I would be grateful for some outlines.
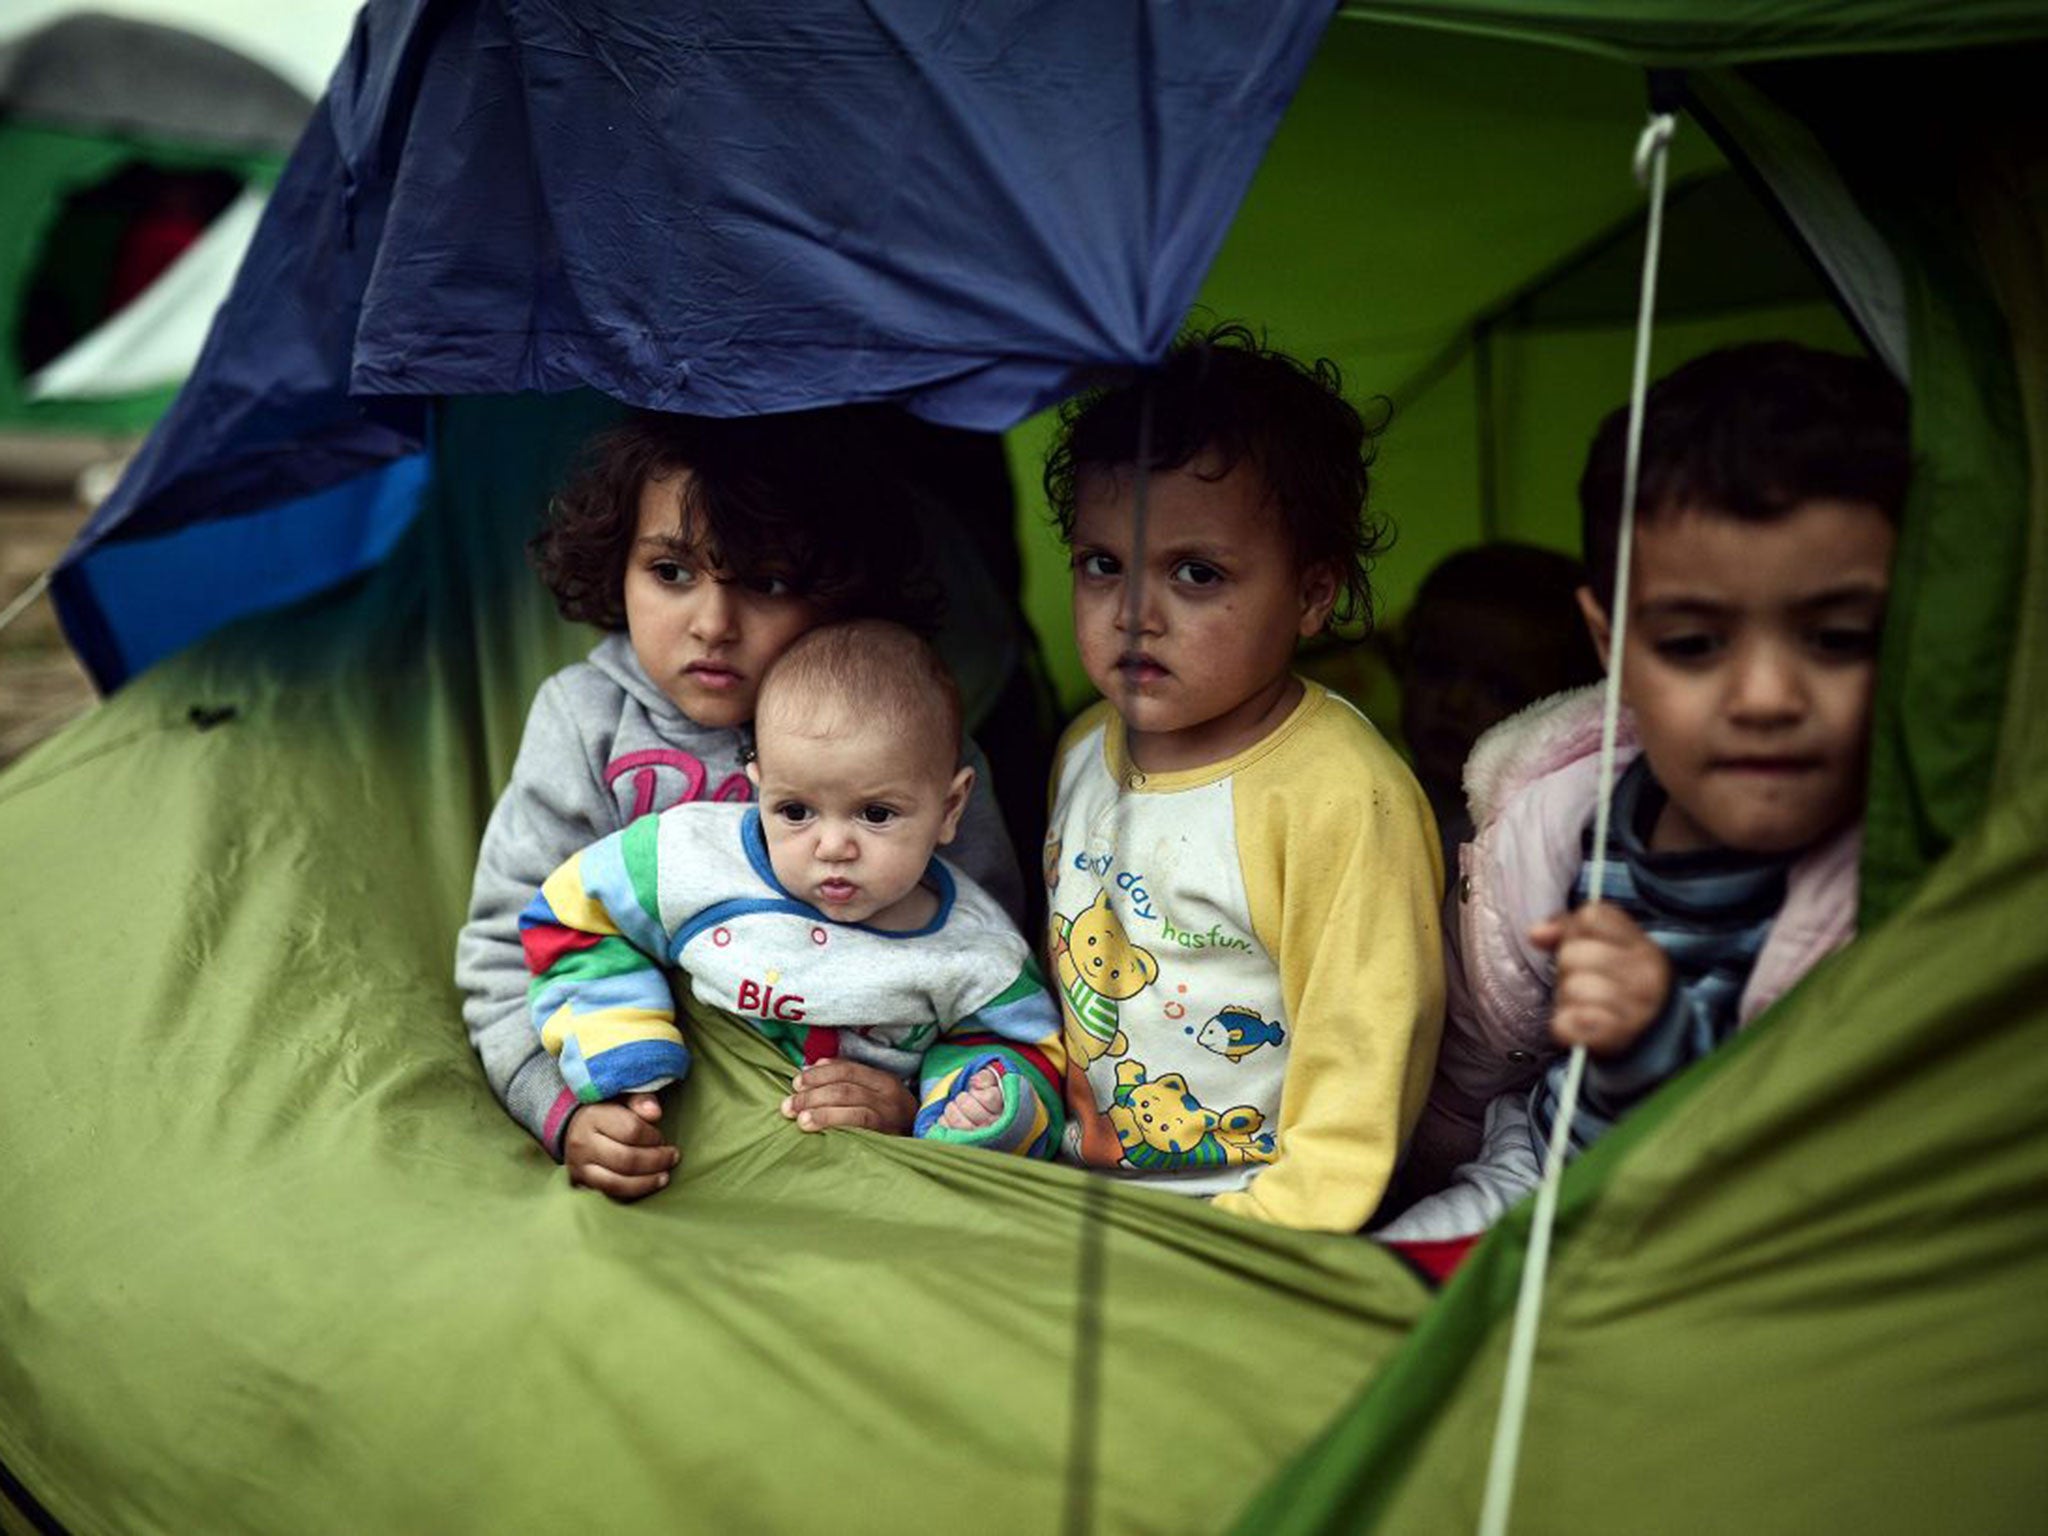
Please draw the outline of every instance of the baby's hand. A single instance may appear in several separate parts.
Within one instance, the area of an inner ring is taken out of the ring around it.
[[[1672,981],[1670,962],[1664,953],[1620,907],[1595,902],[1556,916],[1530,929],[1530,942],[1556,954],[1557,970],[1551,1025],[1552,1037],[1566,1048],[1583,1043],[1593,1055],[1617,1055],[1629,1049],[1666,1005]]]
[[[803,1068],[792,1078],[792,1093],[781,1102],[780,1111],[807,1132],[837,1127],[866,1128],[897,1136],[909,1134],[918,1108],[915,1096],[898,1079],[878,1068],[842,1058],[831,1058]]]
[[[1003,1074],[1000,1067],[992,1064],[979,1069],[949,1100],[940,1116],[939,1124],[956,1131],[977,1130],[993,1124],[1000,1116],[1004,1103],[1001,1081]]]
[[[662,1111],[659,1099],[651,1093],[633,1093],[620,1100],[580,1106],[571,1115],[563,1140],[564,1162],[572,1184],[597,1189],[616,1201],[631,1202],[667,1186],[680,1153],[664,1138],[658,1124]]]

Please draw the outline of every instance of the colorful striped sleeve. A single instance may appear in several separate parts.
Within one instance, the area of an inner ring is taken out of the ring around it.
[[[664,967],[669,937],[660,919],[657,898],[657,817],[647,816],[591,846],[555,870],[519,917],[520,940],[532,975],[528,994],[530,1014],[544,1046],[557,1057],[564,1078],[581,1102],[596,1102],[639,1090],[652,1090],[687,1075],[692,1058],[675,1023],[673,1000]]]
[[[1063,1083],[1065,1056],[1058,1012],[1034,963],[1028,959],[1016,978],[998,994],[946,1032],[927,1052],[920,1074],[920,1108],[912,1130],[917,1137],[1048,1159],[1056,1155],[1064,1127]],[[997,1069],[1004,1104],[993,1124],[973,1130],[955,1130],[939,1123],[948,1102],[985,1066]]]

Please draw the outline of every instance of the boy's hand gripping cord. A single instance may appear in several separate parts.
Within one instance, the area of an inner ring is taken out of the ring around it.
[[[1601,900],[1614,780],[1613,765],[1619,713],[1621,666],[1626,631],[1633,530],[1669,145],[1676,122],[1670,113],[1653,113],[1637,142],[1632,163],[1637,183],[1648,188],[1647,230],[1640,287],[1614,584],[1609,607],[1610,628],[1593,844],[1590,862],[1590,901]],[[1507,1533],[1558,1194],[1586,1060],[1586,1047],[1572,1047],[1536,1197],[1528,1250],[1521,1279],[1479,1528],[1481,1536],[1503,1536]]]

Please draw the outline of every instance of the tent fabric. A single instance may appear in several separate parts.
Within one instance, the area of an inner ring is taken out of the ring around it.
[[[1824,301],[1828,293],[1804,249],[1780,228],[1732,170],[1693,176],[1670,187],[1663,214],[1663,255],[1659,265],[1657,311],[1666,320]],[[1545,273],[1474,323],[1482,326],[1552,328],[1635,323],[1635,305],[1630,293],[1639,280],[1647,215],[1638,213],[1592,240],[1557,270]]]
[[[422,396],[591,386],[632,405],[723,415],[892,398],[939,422],[994,430],[1060,397],[1082,369],[1152,362],[1168,345],[1330,12],[1311,0],[1265,7],[1255,28],[1232,6],[1067,7],[1032,27],[1030,68],[1019,67],[1014,16],[918,0],[842,0],[823,6],[669,4],[598,16],[520,0],[432,7],[371,3],[314,126],[283,178],[207,353],[163,427],[72,548],[54,586],[61,617],[102,688],[126,677],[121,657],[81,642],[121,622],[90,607],[89,554],[99,542],[260,510],[418,449]]]
[[[432,471],[428,453],[420,452],[304,498],[233,521],[201,523],[178,538],[131,540],[107,547],[91,567],[90,580],[95,612],[116,612],[125,616],[118,642],[110,633],[96,637],[103,648],[118,645],[125,665],[138,670],[191,644],[225,622],[327,589],[338,572],[361,572],[384,560],[415,517]],[[237,583],[223,595],[218,586],[223,569],[236,573]]]
[[[2041,279],[1987,281],[1987,258],[2026,274],[2048,224],[2048,121],[2026,105],[2031,80],[2048,62],[2048,45],[1913,66],[1889,59],[1768,75],[1763,84],[1785,106],[1790,92],[1873,222],[1900,255],[1915,362],[1915,486],[1901,541],[1876,708],[1862,899],[1866,921],[1894,911],[1927,871],[1985,815],[1995,785],[2004,725],[2039,706],[2038,696],[2013,691],[2038,682],[2039,662],[2014,648],[2024,617],[2048,592],[2023,585],[2041,557],[2042,526],[2028,512],[2044,464],[2029,456],[2023,388],[2038,395],[2044,356],[2019,346],[2008,316],[2024,310]],[[1908,130],[1883,104],[1887,92],[1918,90],[1941,122],[1933,132]]]
[[[1796,224],[1804,246],[1828,274],[1832,289],[1855,316],[1859,332],[1873,351],[1902,382],[1911,376],[1904,285],[1897,258],[1855,203],[1833,162],[1805,127],[1732,71],[1716,71],[1697,80],[1693,95],[1712,124],[1740,123],[1742,134],[1739,151],[1747,165],[1771,188],[1778,205]]]
[[[1562,45],[1651,66],[1698,68],[1814,56],[1968,48],[2039,39],[2044,26],[2037,0],[1947,0],[1936,6],[1917,0],[1783,0],[1734,8],[1720,0],[1419,0],[1341,0],[1345,19],[1438,27],[1474,34]]]
[[[457,401],[444,412],[435,447],[477,469],[441,484],[391,562],[340,594],[238,627],[163,664],[0,780],[0,846],[38,889],[0,957],[12,1070],[0,1075],[0,1466],[70,1531],[549,1529],[1054,1529],[1208,1529],[1310,1437],[1421,1312],[1422,1285],[1364,1243],[1250,1227],[1190,1202],[1060,1169],[861,1133],[806,1136],[776,1114],[788,1066],[742,1029],[702,1024],[695,1072],[669,1105],[686,1161],[671,1190],[631,1208],[574,1189],[488,1098],[460,1028],[450,960],[479,834],[537,681],[590,639],[559,621],[504,530],[505,489],[557,472],[581,422],[508,434],[501,401]]]
[[[2048,905],[2048,774],[1999,805],[1892,920],[1815,977],[1761,1027],[1662,1094],[1566,1176],[1514,1504],[1516,1531],[2029,1531],[2048,1493],[2039,1447],[2048,1411],[2048,1326],[2040,1306],[2048,1241],[2043,1201],[2048,975],[2038,916]],[[1311,1455],[1279,1475],[1236,1527],[1245,1533],[1466,1531],[1476,1527],[1530,1209],[1526,1204],[1476,1252],[1422,1325]]]
[[[108,398],[182,384],[198,356],[215,312],[226,295],[261,213],[263,195],[247,190],[139,296],[24,382],[30,400]]]

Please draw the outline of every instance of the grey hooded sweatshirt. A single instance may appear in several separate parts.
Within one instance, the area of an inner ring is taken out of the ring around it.
[[[586,658],[547,679],[535,696],[509,782],[488,822],[480,848],[467,921],[458,939],[455,969],[468,1034],[492,1091],[510,1115],[560,1161],[564,1129],[577,1101],[531,1024],[527,1004],[528,975],[516,918],[546,878],[569,857],[638,817],[693,800],[750,800],[754,793],[743,767],[749,731],[701,726],[680,711],[643,672],[625,633],[611,633]],[[1022,879],[991,791],[988,767],[970,742],[965,760],[977,769],[976,784],[948,858],[994,896],[1015,922],[1022,913]]]

